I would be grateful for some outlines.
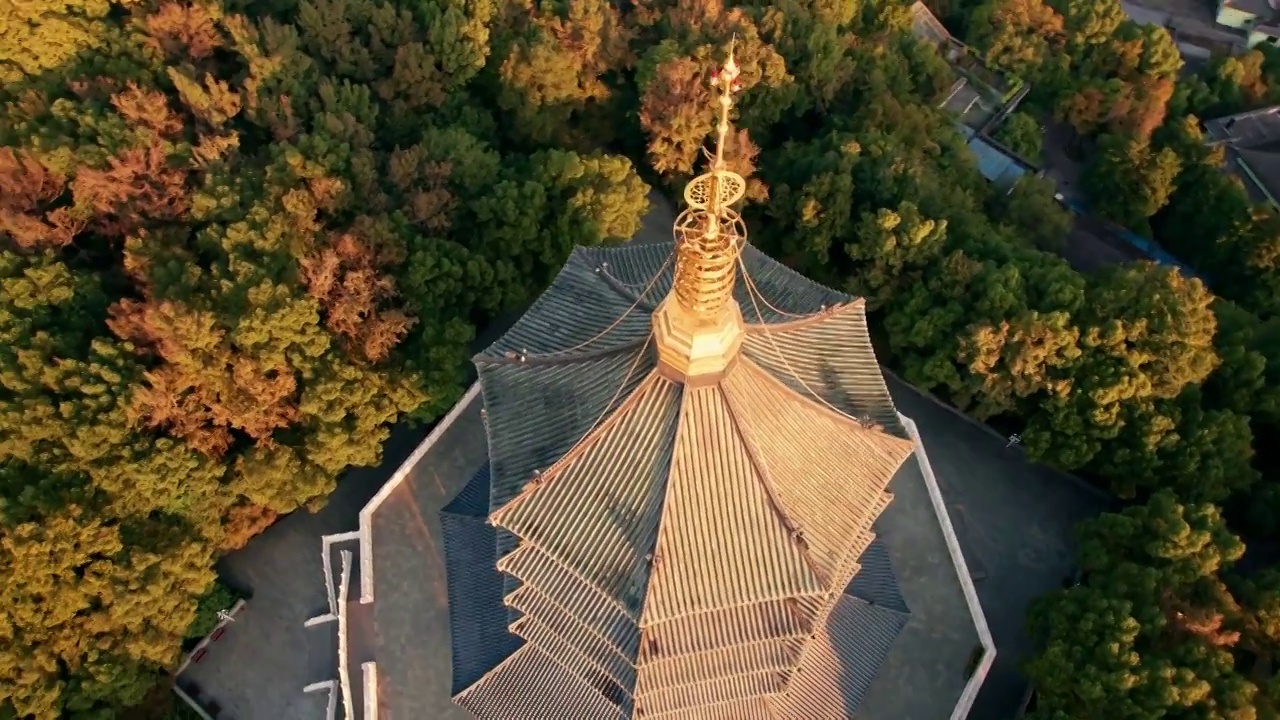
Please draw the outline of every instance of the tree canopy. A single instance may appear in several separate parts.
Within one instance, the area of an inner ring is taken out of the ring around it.
[[[1204,277],[1142,261],[1083,275],[1058,256],[1074,227],[1049,178],[1027,177],[1006,191],[987,182],[945,103],[961,74],[936,47],[914,36],[906,2],[642,0],[633,3],[460,0],[99,0],[0,6],[0,717],[138,718],[219,596],[212,564],[287,513],[320,508],[346,468],[376,464],[394,422],[432,422],[460,396],[475,329],[534,300],[576,246],[622,241],[638,231],[651,187],[672,190],[700,168],[715,113],[707,78],[734,37],[743,90],[726,159],[749,180],[747,214],[755,243],[807,276],[867,299],[883,359],[914,384],[997,426],[1018,428],[1032,459],[1086,475],[1130,505],[1080,529],[1085,583],[1039,602],[1029,621],[1039,649],[1026,668],[1041,690],[1040,718],[1274,718],[1280,582],[1275,571],[1238,572],[1243,537],[1275,540],[1280,507],[1273,439],[1280,439],[1280,290],[1275,278],[1280,220],[1222,172],[1223,154],[1206,146],[1195,113],[1229,112],[1275,101],[1276,53],[1265,49],[1218,62],[1186,80],[1170,34],[1129,20],[1116,0],[992,0],[954,3],[946,16],[991,74],[1031,88],[995,137],[1032,163],[1047,155],[1046,123],[1068,124],[1088,161],[1082,184],[1095,212],[1165,243]]]
[[[649,190],[626,157],[507,143],[495,134],[504,101],[482,89],[495,33],[517,58],[516,27],[504,28],[492,3],[375,4],[339,1],[290,5],[281,16],[243,14],[219,3],[85,3],[51,9],[18,36],[3,34],[22,50],[6,54],[0,160],[0,525],[0,705],[36,718],[116,717],[139,704],[176,660],[213,578],[217,554],[239,547],[281,514],[322,505],[344,468],[377,463],[392,423],[407,416],[429,421],[457,397],[475,324],[528,301],[551,278],[573,246],[627,238],[637,230]],[[545,33],[576,33],[565,22],[607,33],[596,9],[574,7],[563,17],[547,8]],[[547,102],[589,102],[594,90]],[[582,66],[600,74],[610,68],[582,56]],[[582,51],[615,60],[608,48]]]

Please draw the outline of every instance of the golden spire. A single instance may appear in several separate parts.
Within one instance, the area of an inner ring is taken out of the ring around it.
[[[654,333],[659,354],[659,365],[668,376],[682,380],[718,377],[737,355],[743,328],[741,311],[733,297],[736,268],[747,234],[741,216],[729,206],[743,198],[747,186],[743,177],[727,168],[723,156],[731,128],[730,115],[740,73],[731,44],[725,64],[712,75],[712,86],[717,89],[718,120],[710,170],[688,182],[683,195],[688,207],[677,217],[673,228],[676,257],[672,292],[654,314]]]
[[[738,83],[739,69],[735,61],[731,42],[727,59],[722,68],[712,74],[712,84],[718,91],[719,117],[710,171],[695,178],[685,186],[684,197],[688,206],[676,220],[673,230],[676,242],[676,260],[674,290],[679,301],[686,311],[701,315],[718,313],[731,301],[737,260],[746,239],[746,230],[741,218],[730,206],[742,198],[746,188],[745,179],[726,168],[724,152],[730,128],[730,112],[733,105],[733,95],[740,87]]]

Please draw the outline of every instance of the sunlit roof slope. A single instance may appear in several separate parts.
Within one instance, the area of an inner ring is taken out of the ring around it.
[[[913,448],[899,422],[869,344],[862,303],[813,283],[748,247],[736,296],[746,322],[741,352],[716,382],[687,385],[660,372],[650,330],[651,314],[671,283],[671,244],[576,251],[549,290],[506,335],[478,357],[490,450],[489,520],[494,527],[510,633],[524,643],[456,698],[481,718],[538,717],[554,705],[563,717],[782,718],[823,701],[843,707],[874,678],[874,666],[906,621],[905,604],[875,604],[846,590],[874,536],[871,525],[892,499],[884,489]],[[835,667],[852,645],[869,666],[858,671]]]

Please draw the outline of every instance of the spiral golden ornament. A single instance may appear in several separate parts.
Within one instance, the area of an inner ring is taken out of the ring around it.
[[[747,231],[740,215],[726,205],[733,200],[728,200],[713,212],[693,204],[678,216],[673,228],[676,248],[676,264],[674,276],[674,290],[680,305],[697,315],[718,314],[732,299],[738,257],[746,241]],[[724,172],[730,182],[707,182],[708,189],[721,188],[720,198],[741,198],[746,183],[736,174]]]

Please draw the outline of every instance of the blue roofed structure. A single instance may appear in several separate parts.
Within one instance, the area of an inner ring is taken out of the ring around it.
[[[978,164],[978,169],[984,178],[1003,189],[1011,188],[1023,176],[1036,174],[1036,169],[1007,150],[999,146],[991,140],[963,123],[956,123],[957,130],[965,137],[968,146],[975,156]]]

